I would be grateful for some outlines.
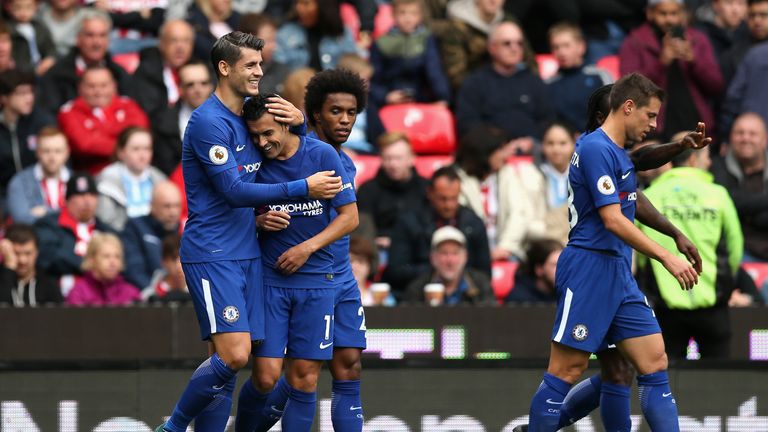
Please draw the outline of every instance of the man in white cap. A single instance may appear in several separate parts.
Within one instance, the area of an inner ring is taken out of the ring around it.
[[[435,231],[432,236],[430,258],[431,267],[430,271],[416,278],[408,287],[406,293],[407,301],[415,303],[425,303],[425,286],[440,286],[443,294],[430,299],[429,303],[433,305],[484,304],[493,304],[494,297],[488,276],[480,271],[466,267],[468,259],[468,252],[466,246],[466,238],[460,230],[452,226],[443,226]]]

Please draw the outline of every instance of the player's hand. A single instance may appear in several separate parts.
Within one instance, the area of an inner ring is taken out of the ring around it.
[[[302,267],[312,253],[309,247],[302,243],[292,247],[283,253],[276,262],[276,269],[287,275],[292,274]]]
[[[334,176],[335,171],[320,171],[306,178],[310,198],[321,199],[330,199],[334,197],[341,191],[342,185],[341,176]]]
[[[268,104],[266,104],[269,113],[275,115],[275,120],[281,123],[287,124],[290,126],[299,126],[304,124],[304,114],[290,102],[279,96],[268,98]]]
[[[666,257],[661,260],[661,262],[670,274],[672,274],[678,282],[683,290],[688,290],[692,289],[694,285],[698,283],[698,275],[691,265],[689,263],[675,255],[669,253]]]
[[[256,216],[256,223],[258,228],[265,231],[279,231],[287,228],[290,224],[290,215],[286,212],[270,210],[266,213]]]
[[[701,274],[702,270],[702,261],[698,250],[694,244],[683,234],[679,234],[675,239],[675,241],[678,251],[685,255],[688,260],[694,268],[696,270],[697,274]]]
[[[712,138],[706,137],[705,130],[705,124],[702,122],[698,122],[696,130],[687,134],[682,140],[683,145],[687,148],[698,149],[703,148],[707,146],[712,143]]]

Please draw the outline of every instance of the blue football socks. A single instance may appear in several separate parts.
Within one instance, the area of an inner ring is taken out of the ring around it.
[[[642,412],[651,430],[656,431],[675,432],[679,432],[678,412],[675,400],[670,389],[667,371],[662,371],[651,374],[641,375],[637,377]]]
[[[317,396],[316,392],[304,392],[289,386],[289,398],[284,411],[281,424],[283,432],[310,432],[316,409],[316,404]]]
[[[236,371],[229,368],[217,354],[213,354],[210,358],[204,361],[193,374],[187,387],[178,402],[171,416],[163,427],[167,432],[185,432],[191,421],[215,400],[217,396],[224,392],[227,385],[236,375]]]
[[[627,386],[610,383],[603,383],[600,398],[600,411],[604,427],[607,432],[630,432],[631,428],[630,409],[630,396],[631,388]]]
[[[363,427],[364,418],[360,393],[360,380],[354,380],[344,381],[342,380],[333,380],[332,389],[332,394],[331,415],[334,432],[361,432]]]
[[[233,393],[236,383],[236,379],[234,376],[225,386],[221,393],[215,396],[214,400],[194,419],[195,428],[195,432],[219,432],[224,431],[229,420],[232,404],[232,399]]]
[[[549,373],[545,373],[541,384],[532,399],[529,415],[529,432],[554,432],[559,428],[560,414],[561,406],[572,385]]]
[[[566,396],[561,409],[558,429],[568,426],[587,416],[600,405],[602,381],[599,373],[589,378],[578,383],[572,387]]]
[[[236,432],[267,432],[281,417],[288,398],[288,386],[284,377],[281,377],[274,389],[267,394],[260,393],[253,385],[251,379],[242,385],[238,401],[238,410],[236,420]]]

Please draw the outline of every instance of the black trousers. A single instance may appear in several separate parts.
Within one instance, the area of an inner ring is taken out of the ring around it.
[[[692,336],[698,344],[700,354],[702,359],[723,358],[730,358],[730,348],[731,332],[728,305],[709,308],[690,310],[682,310],[658,308],[655,311],[657,318],[662,330],[667,353],[670,358],[685,358],[689,340]]]

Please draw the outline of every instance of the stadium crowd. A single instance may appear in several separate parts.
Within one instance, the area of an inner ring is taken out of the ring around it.
[[[713,138],[706,164],[695,157],[641,173],[641,185],[651,192],[656,180],[673,183],[679,169],[696,170],[700,183],[721,185],[728,193],[712,193],[705,209],[733,205],[738,224],[717,220],[726,233],[711,240],[722,244],[717,253],[732,265],[718,268],[715,299],[704,307],[762,305],[768,253],[768,168],[766,164],[768,108],[768,0],[638,0],[578,1],[430,0],[354,1],[353,5],[329,0],[261,1],[198,0],[147,1],[5,0],[0,28],[0,206],[2,217],[0,302],[20,307],[63,302],[73,305],[119,305],[150,301],[189,301],[178,253],[186,210],[181,169],[181,143],[189,116],[216,88],[208,55],[215,39],[237,29],[264,39],[262,93],[277,92],[301,107],[305,84],[316,71],[342,67],[357,73],[369,84],[368,108],[359,115],[345,148],[358,166],[357,189],[361,223],[350,244],[352,263],[366,306],[405,304],[495,304],[507,302],[554,302],[554,267],[568,234],[568,169],[577,137],[587,129],[587,101],[594,91],[625,73],[641,72],[667,92],[656,133],[632,149],[677,139],[702,121]],[[658,306],[666,300],[651,267],[638,265],[638,277]],[[661,196],[654,203],[670,220],[720,218],[705,211],[671,217],[680,210]],[[674,304],[671,309],[702,307]]]

